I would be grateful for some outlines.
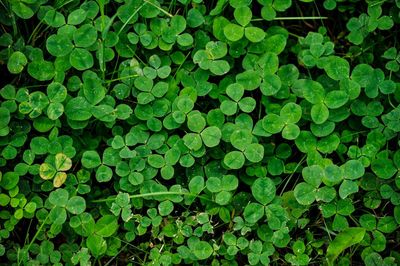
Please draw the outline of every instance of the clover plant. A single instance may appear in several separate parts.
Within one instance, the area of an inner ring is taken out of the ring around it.
[[[400,185],[400,57],[398,35],[400,0],[354,0],[218,0],[214,1],[194,0],[97,0],[75,1],[20,0],[16,1],[0,1],[0,64],[2,75],[0,89],[0,265],[338,265],[399,265]]]

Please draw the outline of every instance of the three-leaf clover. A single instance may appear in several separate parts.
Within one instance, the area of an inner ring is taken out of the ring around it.
[[[244,36],[251,42],[257,43],[264,39],[266,35],[264,31],[260,28],[253,26],[249,25],[252,17],[252,13],[251,9],[247,6],[242,6],[234,9],[234,17],[237,23],[230,23],[225,26],[223,30],[225,36],[229,41],[234,42],[239,41]]]
[[[238,108],[244,112],[246,113],[250,113],[251,112],[255,109],[256,105],[256,101],[251,97],[246,97],[242,98],[244,94],[244,88],[242,84],[238,83],[234,83],[229,85],[226,89],[226,94],[232,99],[230,100],[228,99],[221,102],[220,108],[223,113],[228,116],[231,116],[237,113]]]
[[[66,171],[67,171],[72,167],[72,163],[71,159],[64,154],[62,153],[57,153],[49,162],[45,162],[40,165],[39,173],[41,178],[45,180],[49,180],[53,179],[53,183],[54,187],[60,187],[66,180],[67,176]]]
[[[270,203],[275,197],[276,191],[276,187],[274,183],[270,178],[266,177],[262,177],[255,180],[251,187],[252,194],[254,198],[258,201],[258,203],[254,202],[251,203],[245,207],[243,215],[245,220],[249,223],[254,224],[263,217],[265,213],[268,210],[266,205]]]
[[[229,64],[226,60],[220,59],[226,56],[228,51],[227,48],[227,44],[221,41],[211,41],[206,44],[205,50],[198,50],[195,54],[193,58],[193,62],[199,65],[201,69],[208,70],[212,73],[216,75],[224,75],[231,69]]]

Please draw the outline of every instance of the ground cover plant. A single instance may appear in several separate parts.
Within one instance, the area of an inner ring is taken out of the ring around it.
[[[400,181],[400,163],[399,138],[400,127],[399,46],[400,0],[206,0],[96,0],[11,0],[0,1],[0,265],[400,265]]]

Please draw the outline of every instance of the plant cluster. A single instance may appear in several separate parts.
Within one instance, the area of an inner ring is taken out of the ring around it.
[[[0,2],[0,64],[2,76],[0,89],[0,265],[248,265],[400,265],[399,241],[400,207],[400,82],[400,54],[397,39],[400,21],[400,0],[212,0],[84,0],[15,0]]]

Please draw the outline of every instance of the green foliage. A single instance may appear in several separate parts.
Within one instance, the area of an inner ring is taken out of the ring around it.
[[[400,216],[400,85],[400,55],[397,34],[400,17],[400,1],[356,0],[226,0],[208,1],[200,0],[54,1],[22,0],[0,2],[0,63],[3,73],[0,94],[0,256],[4,265],[330,265],[400,265],[400,255],[398,251]]]
[[[356,228],[348,228],[343,231],[337,235],[333,241],[329,244],[327,251],[327,260],[329,265],[333,264],[334,260],[347,248],[351,247],[351,246],[359,243],[363,240],[365,233],[366,230],[364,228],[360,228],[354,227]]]

